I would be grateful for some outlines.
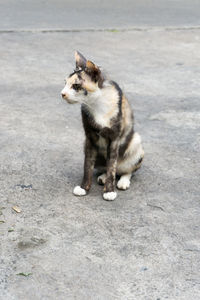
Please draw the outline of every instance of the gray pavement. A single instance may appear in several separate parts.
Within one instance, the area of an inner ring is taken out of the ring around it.
[[[174,26],[178,27],[183,26],[200,26],[200,0],[140,0],[108,0],[89,0],[85,1],[77,0],[27,0],[4,0],[0,2],[0,30],[6,30],[13,29],[17,30],[26,29],[39,29],[43,28],[47,29],[76,29],[81,30],[91,28],[98,29],[121,28],[144,27],[148,26],[152,27],[159,26]]]
[[[0,165],[0,299],[9,300],[71,299],[86,300],[161,300],[165,299],[176,300],[200,299],[200,201],[199,188],[200,164],[199,160],[200,140],[200,86],[199,82],[200,40],[200,30],[187,27],[193,25],[198,26],[195,5],[189,7],[194,12],[189,25],[182,12],[179,21],[171,15],[163,19],[163,25],[155,20],[151,5],[159,2],[143,1],[142,24],[127,18],[127,23],[122,23],[126,18],[126,7],[121,15],[121,28],[148,26],[145,30],[122,31],[64,32],[0,32],[0,67],[1,71],[0,90]],[[82,199],[72,196],[72,188],[81,181],[83,160],[82,146],[84,138],[78,105],[67,105],[59,96],[63,83],[64,76],[74,70],[73,53],[76,48],[104,68],[111,78],[119,82],[131,103],[135,113],[135,128],[142,136],[146,155],[142,168],[134,175],[130,189],[124,192],[119,191],[117,200],[108,203],[102,199],[102,188],[96,184],[96,175],[90,194]],[[0,13],[7,12],[0,20],[0,30],[9,29],[75,28],[78,20],[59,19],[58,12],[62,10],[60,1],[56,6],[52,1],[40,10],[41,16],[37,15],[37,2],[19,2],[10,4],[6,0]],[[33,21],[22,13],[20,18],[9,18],[8,11],[13,9],[13,16],[17,16],[21,6],[27,9]],[[189,6],[185,1],[169,1],[174,7],[174,16],[177,7],[183,12]],[[42,26],[42,13],[54,6],[56,14],[45,18]],[[105,13],[105,27],[99,22],[98,28],[110,28],[116,25],[110,21]],[[96,23],[87,18],[83,26],[76,26],[95,29]],[[117,6],[108,10],[111,15],[120,10]],[[19,206],[21,213],[13,211],[12,206]],[[20,273],[32,273],[28,276],[16,275]],[[160,25],[172,27],[169,31]],[[74,8],[76,3],[69,2]],[[92,5],[88,0],[86,6]],[[105,4],[100,5],[102,11]]]

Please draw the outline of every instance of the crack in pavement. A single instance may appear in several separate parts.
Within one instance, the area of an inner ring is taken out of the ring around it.
[[[32,33],[54,33],[58,32],[65,33],[71,33],[75,32],[79,33],[84,32],[109,32],[116,33],[120,32],[141,31],[180,31],[199,30],[200,26],[190,26],[176,27],[172,26],[170,27],[143,27],[123,28],[97,28],[73,29],[56,28],[54,29],[50,28],[28,29],[0,29],[0,34],[7,33],[19,33],[23,32]]]

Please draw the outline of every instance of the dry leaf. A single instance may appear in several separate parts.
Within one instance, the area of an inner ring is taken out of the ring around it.
[[[21,211],[21,209],[17,206],[13,206],[12,209],[18,213],[22,212]]]
[[[22,276],[27,277],[33,274],[31,273],[27,273],[21,272],[15,275],[19,275]]]

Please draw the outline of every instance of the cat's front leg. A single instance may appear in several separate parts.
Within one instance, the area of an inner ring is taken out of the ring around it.
[[[91,186],[92,182],[92,178],[94,166],[96,158],[97,152],[90,139],[88,138],[86,138],[85,147],[85,151],[84,170],[84,174],[81,186],[76,186],[73,191],[74,195],[79,196],[84,196],[89,190]]]
[[[104,188],[103,198],[106,200],[111,201],[115,199],[117,195],[117,194],[115,191],[116,170],[117,165],[118,151],[118,142],[116,141],[112,141],[108,147],[107,152],[107,171],[105,183]]]

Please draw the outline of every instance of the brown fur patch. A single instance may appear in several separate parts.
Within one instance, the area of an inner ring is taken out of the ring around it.
[[[86,64],[86,68],[90,69],[92,71],[97,71],[98,69],[98,68],[93,62],[89,61],[87,61]]]

